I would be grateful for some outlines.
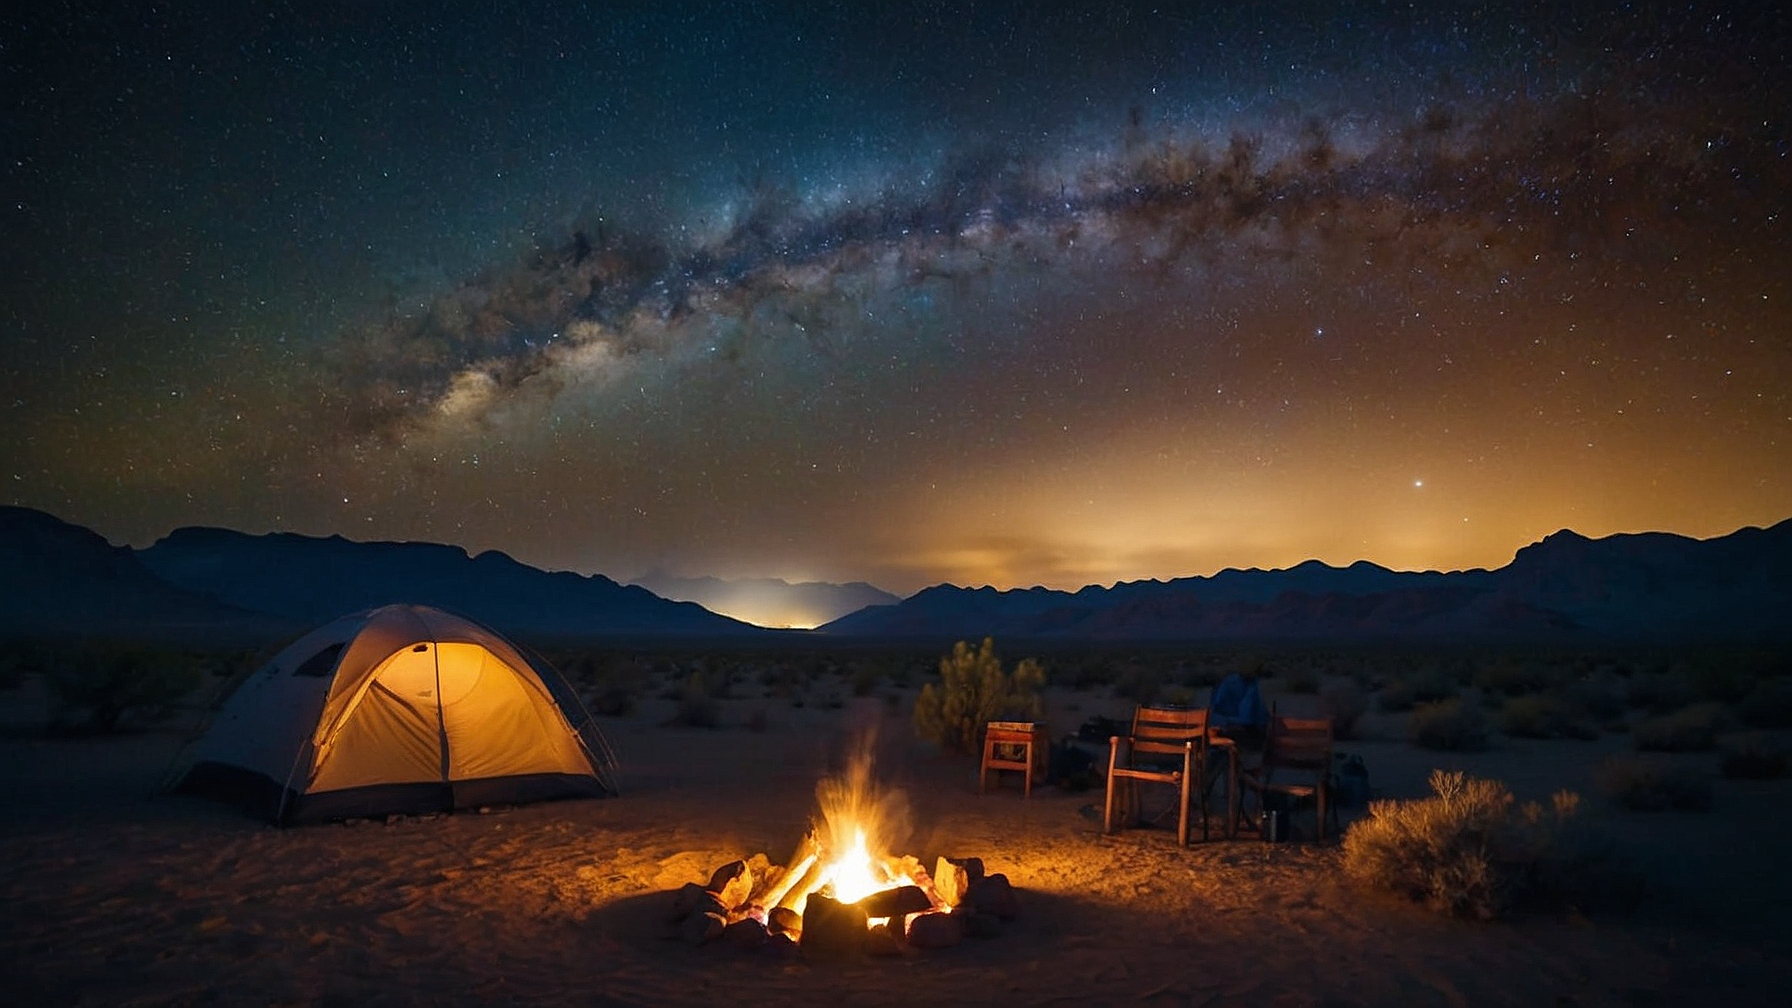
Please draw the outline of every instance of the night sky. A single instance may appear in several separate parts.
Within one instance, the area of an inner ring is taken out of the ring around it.
[[[0,495],[142,546],[181,524],[449,542],[576,571],[867,580],[900,592],[939,581],[1054,586],[1360,558],[1407,569],[1498,565],[1547,532],[1665,530],[1707,536],[1792,516],[1792,28],[1757,4],[1272,4],[1225,14],[1177,4],[210,4],[37,3],[1,16]]]

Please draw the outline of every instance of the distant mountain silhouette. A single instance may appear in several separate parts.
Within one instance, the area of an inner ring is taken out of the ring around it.
[[[790,582],[773,578],[726,580],[711,577],[683,578],[656,571],[636,579],[632,582],[665,598],[699,603],[712,611],[767,627],[813,627],[868,606],[894,604],[901,598],[866,583]]]
[[[1749,528],[1706,541],[1665,533],[1622,534],[1594,540],[1563,530],[1519,551],[1511,564],[1494,571],[1397,572],[1363,561],[1338,569],[1313,560],[1285,570],[1229,569],[1208,577],[1132,582],[1068,592],[1040,588],[1009,590],[936,585],[899,604],[862,609],[820,628],[828,634],[894,638],[1058,637],[1104,639],[1234,639],[1444,637],[1690,637],[1743,640],[1792,638],[1792,519],[1767,529]]]
[[[314,624],[365,608],[401,601],[431,605],[473,618],[505,633],[569,636],[619,635],[714,637],[761,633],[758,628],[708,611],[693,603],[667,601],[640,587],[620,585],[604,576],[541,571],[493,550],[471,557],[460,547],[429,543],[364,542],[281,533],[254,536],[224,529],[189,527],[179,529],[138,554],[148,568],[173,585],[210,595],[232,605]]]
[[[281,622],[169,584],[147,568],[129,548],[113,545],[92,531],[35,509],[0,505],[0,632],[14,634],[152,635],[166,637],[273,634],[288,629]]]

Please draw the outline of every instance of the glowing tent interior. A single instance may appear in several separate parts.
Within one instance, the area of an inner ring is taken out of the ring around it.
[[[389,605],[335,620],[295,641],[239,686],[202,738],[176,790],[234,802],[280,823],[295,824],[364,816],[442,811],[488,804],[616,794],[616,762],[609,746],[571,688],[546,662],[532,662],[502,636],[461,617],[423,606]]]

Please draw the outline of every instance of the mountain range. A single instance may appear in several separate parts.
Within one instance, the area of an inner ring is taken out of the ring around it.
[[[935,586],[896,604],[860,610],[820,628],[823,633],[860,637],[952,639],[982,637],[1113,639],[1361,639],[1413,637],[1502,637],[1701,638],[1735,640],[1792,639],[1792,519],[1765,529],[1750,527],[1707,541],[1666,533],[1617,534],[1594,540],[1564,529],[1518,551],[1512,563],[1496,570],[1398,572],[1362,560],[1341,569],[1312,560],[1284,570],[1228,569],[1210,576],[1092,586],[1071,593],[1040,588],[1012,590]]]
[[[1092,586],[1076,591],[935,586],[899,602],[869,585],[663,578],[661,588],[683,594],[709,593],[718,608],[729,591],[758,590],[775,600],[809,599],[814,613],[864,598],[874,602],[822,625],[820,634],[866,639],[1047,638],[1106,640],[1483,638],[1546,638],[1792,640],[1792,520],[1705,540],[1664,533],[1621,534],[1592,539],[1564,530],[1518,551],[1511,563],[1495,570],[1400,572],[1363,561],[1342,568],[1311,561],[1283,570],[1229,569],[1210,576]],[[560,637],[738,638],[771,634],[768,630],[599,575],[541,571],[493,550],[472,556],[459,547],[429,543],[366,542],[283,533],[253,535],[217,528],[181,528],[142,551],[113,545],[94,532],[30,508],[0,506],[0,633],[59,633],[266,636],[313,626],[352,611],[395,601],[426,603],[459,612],[507,633]]]
[[[767,627],[813,628],[865,607],[898,603],[901,598],[866,583],[790,582],[774,578],[760,578],[725,580],[713,577],[686,578],[655,571],[632,581],[664,598],[698,603],[711,611]]]

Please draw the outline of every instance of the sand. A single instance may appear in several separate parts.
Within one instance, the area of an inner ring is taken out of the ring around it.
[[[1600,811],[1660,877],[1638,911],[1534,914],[1496,923],[1449,920],[1343,882],[1336,847],[1217,841],[1180,850],[1167,829],[1100,834],[1097,793],[976,791],[974,766],[913,744],[904,709],[867,698],[831,711],[773,709],[767,731],[662,729],[663,708],[605,722],[625,762],[625,797],[370,823],[278,830],[202,800],[163,794],[157,784],[180,740],[172,731],[88,740],[51,740],[16,724],[0,748],[0,973],[9,978],[2,999],[18,1004],[759,1004],[1099,1004],[1215,1006],[1779,1004],[1792,975],[1792,944],[1778,919],[1792,904],[1782,871],[1792,785],[1721,783],[1716,811],[1648,815]],[[672,889],[726,860],[763,850],[779,860],[798,842],[812,808],[813,785],[855,729],[881,726],[884,777],[908,791],[915,828],[904,853],[978,855],[1020,887],[1021,917],[998,938],[884,961],[782,964],[659,940],[655,923]],[[1443,759],[1390,740],[1359,743],[1378,791],[1416,795],[1434,763],[1506,776],[1523,795],[1586,784],[1599,753],[1624,747],[1622,741],[1512,743],[1492,752]],[[1066,726],[1107,703],[1087,697],[1061,698],[1053,717]]]

